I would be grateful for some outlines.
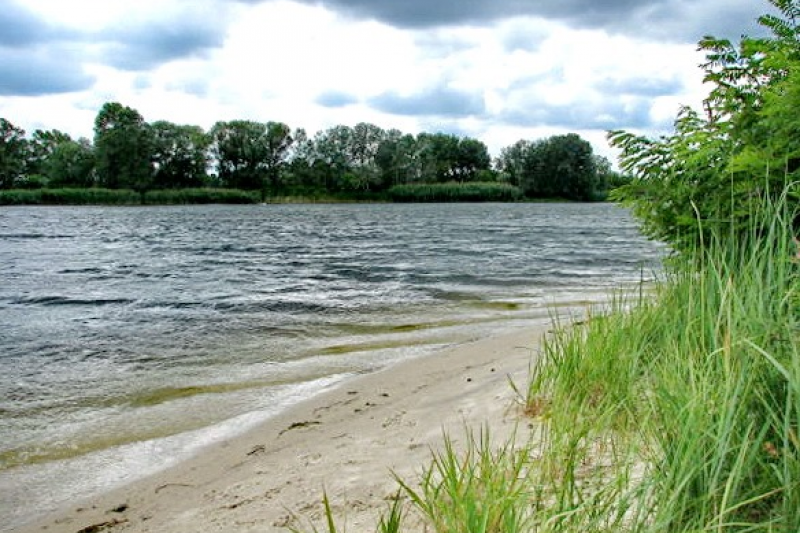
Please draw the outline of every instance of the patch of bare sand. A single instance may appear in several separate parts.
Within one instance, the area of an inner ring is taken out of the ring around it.
[[[456,444],[464,440],[465,428],[487,426],[495,439],[503,440],[527,422],[520,418],[509,379],[524,385],[530,364],[545,326],[524,329],[444,350],[430,356],[407,361],[376,373],[365,375],[296,406],[240,437],[209,447],[194,458],[160,474],[139,481],[19,529],[23,533],[48,531],[53,533],[144,532],[174,533],[217,532],[284,532],[295,516],[306,530],[310,519],[322,527],[322,491],[328,494],[335,514],[350,533],[374,531],[377,517],[385,511],[399,488],[391,473],[412,481],[430,461],[431,450],[440,448],[445,431]]]

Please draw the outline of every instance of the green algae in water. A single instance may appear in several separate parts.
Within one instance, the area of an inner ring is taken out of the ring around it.
[[[433,339],[412,341],[408,339],[402,340],[388,341],[369,343],[359,343],[335,345],[324,348],[316,352],[319,355],[340,355],[363,352],[419,346],[432,346],[447,343],[442,339],[439,340]]]

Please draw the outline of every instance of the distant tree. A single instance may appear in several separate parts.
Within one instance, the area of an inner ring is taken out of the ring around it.
[[[375,162],[380,172],[382,187],[388,188],[397,185],[415,182],[417,177],[417,144],[414,136],[393,129],[387,132],[385,137],[378,147],[375,157]]]
[[[110,102],[103,105],[95,120],[95,143],[96,169],[100,186],[114,189],[127,188],[143,192],[151,187],[153,178],[153,139],[151,129],[138,111],[115,102]]]
[[[352,161],[350,151],[352,143],[352,128],[344,125],[338,125],[323,131],[317,132],[312,141],[312,150],[310,162],[310,167],[316,170],[318,175],[323,174],[315,180],[322,181],[326,190],[331,191],[340,191],[346,189],[347,185],[344,177],[352,170]]]
[[[10,122],[4,118],[0,118],[0,189],[9,189],[14,187],[24,174],[27,160],[28,148],[24,130],[15,126]]]
[[[576,134],[571,134],[555,136],[533,143],[527,148],[523,173],[520,180],[520,185],[526,196],[540,198],[561,198],[580,201],[592,200],[598,188],[597,175],[593,150],[589,143]]]
[[[266,172],[268,181],[271,188],[276,189],[280,187],[281,174],[287,163],[287,160],[291,153],[291,148],[295,141],[289,126],[280,122],[268,122],[266,125],[266,139],[267,149]],[[304,132],[298,134],[304,138]]]
[[[512,145],[502,149],[496,164],[497,169],[501,176],[501,180],[516,186],[520,185],[525,174],[526,160],[532,147],[533,142],[526,140],[520,140]]]
[[[352,129],[347,150],[348,154],[348,166],[353,179],[350,184],[350,188],[361,190],[370,190],[382,188],[381,172],[377,162],[377,158],[381,143],[386,137],[386,132],[381,128],[373,124],[361,122]]]
[[[210,133],[211,139],[211,152],[216,162],[219,178],[222,184],[227,187],[251,190],[259,190],[265,195],[267,186],[278,187],[281,172],[289,155],[293,140],[288,126],[276,122],[262,123],[244,120],[236,120],[228,122],[219,122],[213,126]]]
[[[82,138],[77,141],[71,140],[57,144],[43,165],[43,174],[48,178],[48,187],[70,187],[87,188],[95,185],[95,163],[94,148],[88,139]]]
[[[26,167],[26,174],[31,175],[46,175],[46,170],[47,162],[60,144],[73,141],[69,135],[58,130],[45,130],[37,129],[33,134],[28,142],[28,155]]]
[[[490,170],[491,164],[491,158],[487,146],[482,142],[476,139],[470,138],[461,138],[458,143],[456,153],[450,169],[450,172],[456,180],[461,182],[476,181],[479,176],[487,176],[486,172]]]
[[[150,125],[153,137],[154,188],[162,189],[200,187],[206,184],[208,161],[209,136],[199,126],[179,125],[165,121],[158,121]]]

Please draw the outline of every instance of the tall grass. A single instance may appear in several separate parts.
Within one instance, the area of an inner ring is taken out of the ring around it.
[[[794,208],[785,198],[777,203],[763,203],[753,214],[750,229],[744,232],[714,231],[695,254],[674,259],[652,299],[639,301],[629,313],[619,300],[606,315],[589,319],[582,327],[563,329],[547,340],[528,393],[528,409],[546,416],[554,444],[550,455],[572,466],[589,459],[590,452],[576,459],[562,442],[607,438],[624,458],[636,457],[643,474],[620,496],[616,508],[624,504],[631,531],[800,531],[800,443],[797,436],[800,411],[800,378],[797,250],[791,232]],[[622,474],[630,475],[631,463],[620,465]]]

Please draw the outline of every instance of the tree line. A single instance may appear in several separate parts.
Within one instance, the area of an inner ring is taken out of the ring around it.
[[[521,141],[504,149],[493,161],[485,144],[477,139],[442,133],[421,133],[413,135],[363,122],[352,127],[339,125],[309,136],[304,129],[292,129],[284,123],[237,120],[217,122],[209,131],[195,125],[180,125],[166,121],[146,122],[138,110],[110,101],[99,110],[94,123],[94,139],[75,139],[58,130],[37,130],[30,135],[4,118],[0,118],[0,189],[95,188],[132,190],[143,194],[147,191],[211,187],[255,191],[264,197],[320,191],[333,194],[382,194],[398,186],[441,184],[497,183],[519,189],[520,196],[586,201],[602,198],[610,183],[615,185],[620,179],[606,158],[595,156],[591,145],[575,133],[534,141]]]

